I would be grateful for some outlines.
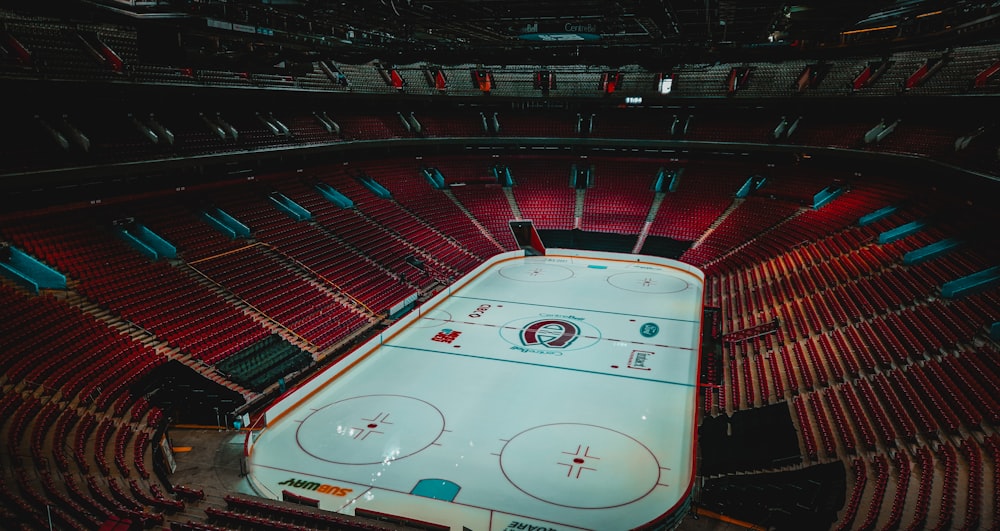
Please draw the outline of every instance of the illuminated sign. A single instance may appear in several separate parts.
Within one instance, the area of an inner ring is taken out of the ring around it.
[[[672,90],[673,79],[670,77],[665,77],[659,80],[658,91],[661,94],[669,94]]]
[[[551,42],[567,42],[590,41],[596,41],[601,39],[600,35],[592,33],[558,32],[546,32],[544,33],[528,33],[519,35],[519,38],[523,40]]]

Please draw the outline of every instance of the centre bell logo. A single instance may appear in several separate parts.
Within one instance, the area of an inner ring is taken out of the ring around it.
[[[520,332],[520,341],[525,346],[540,346],[548,348],[561,349],[569,346],[580,336],[581,330],[576,323],[558,319],[544,319],[532,322],[523,327]]]
[[[499,336],[509,344],[511,349],[525,353],[561,356],[568,352],[590,348],[600,343],[602,334],[600,330],[580,317],[568,315],[543,314],[511,320],[499,327]]]

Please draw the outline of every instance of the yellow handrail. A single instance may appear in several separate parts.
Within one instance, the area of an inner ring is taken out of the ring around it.
[[[251,244],[218,254],[187,262],[190,265],[227,256],[253,247],[262,246],[267,248],[279,254],[285,258],[296,263],[296,264],[333,287],[340,293],[362,307],[368,312],[370,316],[374,316],[375,312],[363,302],[351,295],[339,285],[300,261],[284,252],[279,248],[266,242],[256,242]]]
[[[284,252],[279,248],[267,243],[261,242],[260,244],[265,246],[289,260],[292,261],[318,278],[329,284],[342,294],[367,310],[371,316],[375,316],[375,312],[363,302],[351,295],[339,285],[300,261]]]
[[[743,521],[705,509],[698,507],[693,510],[700,516],[703,516],[755,531],[768,531],[768,528],[755,524]]]
[[[262,244],[261,242],[257,242],[251,244],[228,251],[196,260],[186,262],[191,265],[219,258],[245,250],[249,248],[252,248]]]
[[[190,269],[221,288],[226,290],[250,308],[276,325],[292,334],[293,336],[316,349],[320,348],[316,344],[301,336],[293,330],[270,316],[262,310],[238,295],[234,293],[223,285],[216,281],[194,266],[188,263]],[[244,249],[251,246],[243,247]]]

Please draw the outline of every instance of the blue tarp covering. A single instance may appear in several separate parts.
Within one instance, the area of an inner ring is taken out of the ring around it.
[[[0,263],[0,273],[2,273],[9,278],[22,285],[32,290],[33,292],[38,293],[41,288],[37,281],[26,274],[7,263]]]
[[[753,179],[751,177],[746,180],[737,191],[736,196],[738,198],[744,198],[748,197],[751,191]]]
[[[680,182],[680,178],[685,169],[681,168],[671,173],[670,172],[670,176],[669,185],[667,191],[671,192],[675,192],[678,187]]]
[[[236,233],[237,236],[245,238],[250,237],[251,233],[250,228],[226,212],[219,208],[214,208],[213,213],[215,218],[224,224]]]
[[[1000,266],[995,266],[948,282],[943,285],[941,289],[941,295],[946,298],[955,298],[970,294],[988,287],[1000,280]]]
[[[813,208],[818,210],[843,193],[844,189],[837,186],[830,186],[814,195],[814,199]]]
[[[304,221],[312,218],[311,214],[308,210],[282,194],[275,192],[269,196],[270,200],[281,210],[297,221]]]
[[[885,218],[895,213],[898,209],[896,206],[888,206],[860,217],[858,223],[861,226],[866,226]]]
[[[440,178],[440,173],[434,171],[433,168],[423,168],[422,173],[433,189],[443,189],[445,185],[442,178]]]
[[[10,246],[10,261],[0,264],[7,274],[21,283],[30,287],[36,292],[42,289],[66,289],[66,277],[62,274],[17,248]]]
[[[684,169],[681,169],[674,171],[661,168],[657,171],[653,188],[655,192],[675,192],[679,184],[679,179]],[[746,182],[741,189],[741,193],[744,187],[749,186]]]
[[[510,187],[514,185],[513,178],[509,167],[504,166],[502,177],[500,184],[504,187]]]
[[[878,244],[885,244],[893,242],[911,235],[923,229],[926,225],[926,223],[918,220],[894,228],[881,233],[878,239]]]
[[[436,168],[431,168],[431,170],[434,175],[436,180],[440,183],[442,188],[447,187],[445,178],[438,168],[434,167]]]
[[[903,263],[906,265],[913,265],[942,255],[960,246],[963,242],[953,239],[945,239],[914,250],[907,253],[903,256]]]
[[[123,230],[121,233],[123,238],[136,249],[150,258],[157,261],[160,257],[159,253],[153,248],[148,245],[134,234]]]
[[[343,209],[353,208],[354,204],[353,201],[337,190],[325,183],[318,183],[316,188],[324,198]]]
[[[237,234],[233,229],[215,216],[207,212],[202,212],[202,216],[208,224],[231,239],[237,239]]]
[[[363,176],[358,180],[367,188],[380,198],[387,199],[391,199],[391,193],[379,183],[369,176]],[[432,168],[431,171],[435,173],[437,178],[438,176],[443,183],[443,178],[437,170]]]
[[[753,192],[763,187],[766,183],[766,178],[759,175],[751,175],[739,189],[736,194],[736,198],[746,198]]]
[[[162,258],[172,259],[177,257],[177,252],[176,247],[150,229],[139,223],[133,223],[127,226],[119,227],[120,232],[125,239],[135,248],[144,254],[155,260]]]
[[[145,226],[137,223],[133,228],[134,234],[149,246],[156,250],[161,257],[172,259],[177,257],[177,251],[176,247],[160,236]]]

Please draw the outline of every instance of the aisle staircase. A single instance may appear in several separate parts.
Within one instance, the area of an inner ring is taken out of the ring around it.
[[[664,192],[657,192],[654,197],[642,228],[639,234],[635,245],[632,251],[632,254],[640,254],[643,246],[649,233],[652,223],[656,216],[666,195]]]

